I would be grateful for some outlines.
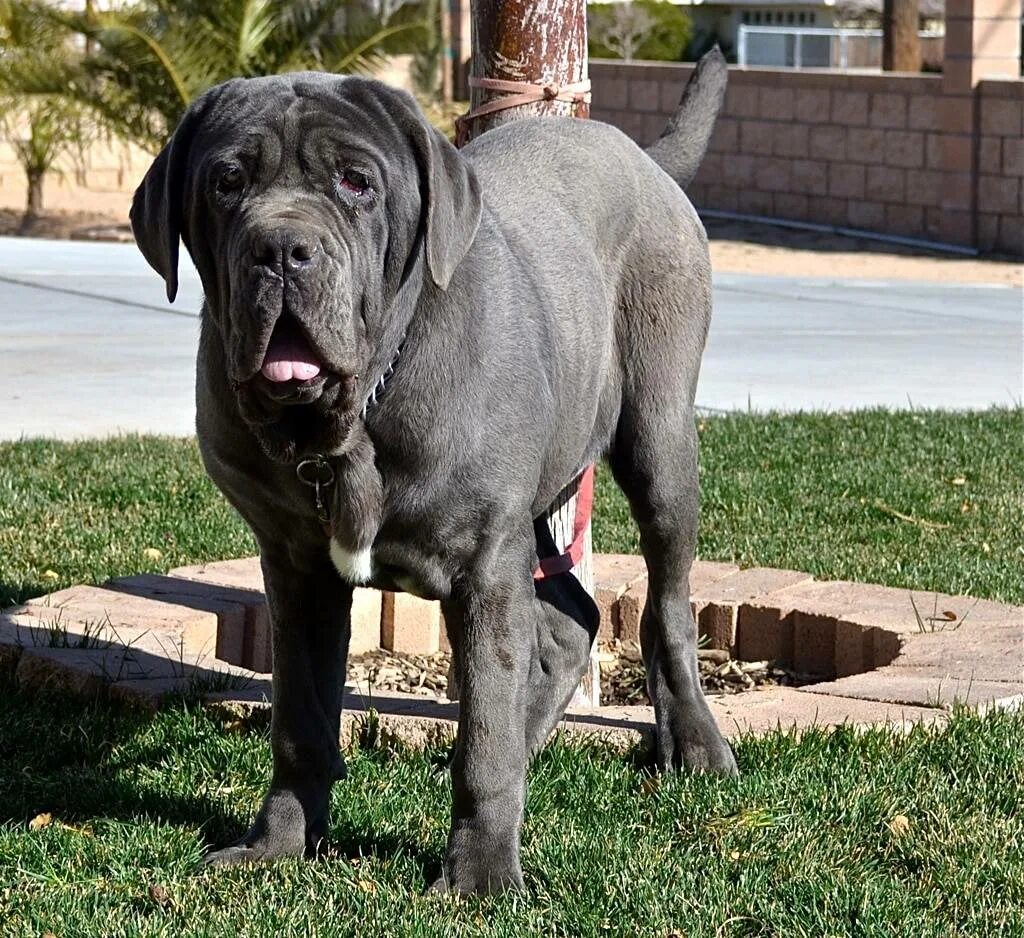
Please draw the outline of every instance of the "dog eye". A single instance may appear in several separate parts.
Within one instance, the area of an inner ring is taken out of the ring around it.
[[[370,187],[370,182],[367,176],[363,173],[357,170],[351,169],[346,169],[339,172],[338,183],[341,189],[356,195],[364,195]]]
[[[218,180],[218,188],[222,191],[227,192],[236,190],[242,187],[244,183],[244,175],[240,167],[236,166],[231,166],[224,170],[221,174]]]

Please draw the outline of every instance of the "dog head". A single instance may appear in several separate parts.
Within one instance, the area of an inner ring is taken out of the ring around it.
[[[476,234],[481,208],[478,182],[466,160],[427,122],[411,96],[372,80],[313,73],[233,80],[209,90],[193,103],[136,191],[130,215],[134,236],[146,260],[165,280],[169,300],[176,294],[179,238],[185,244],[200,274],[208,312],[224,346],[228,382],[237,396],[241,412],[270,457],[289,461],[315,451],[336,451],[346,440],[383,355],[390,356],[405,324],[394,322],[396,295],[407,278],[424,270],[438,288],[445,289]]]

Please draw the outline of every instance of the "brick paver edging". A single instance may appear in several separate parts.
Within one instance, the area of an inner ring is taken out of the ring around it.
[[[976,707],[1017,707],[1024,699],[1024,609],[990,601],[845,582],[817,581],[803,572],[698,561],[691,572],[691,600],[698,628],[711,647],[726,649],[743,660],[771,660],[821,679],[802,688],[774,687],[709,700],[716,719],[727,735],[792,726],[941,721],[954,702]],[[179,568],[164,576],[146,574],[112,580],[100,587],[75,586],[0,612],[0,666],[26,687],[54,686],[87,696],[104,696],[156,708],[168,695],[194,694],[219,707],[249,712],[267,707],[271,698],[269,625],[258,557]],[[404,595],[357,588],[353,612],[352,653],[382,646],[397,653],[430,654],[447,646],[439,604]],[[374,731],[414,744],[453,733],[458,704],[393,693],[349,686],[343,732],[346,738],[364,729],[372,702]],[[600,638],[636,642],[648,584],[643,559],[632,555],[598,555],[594,557],[596,596],[602,615]],[[654,721],[649,706],[570,710],[563,725],[570,732],[596,732],[628,744],[646,737]]]

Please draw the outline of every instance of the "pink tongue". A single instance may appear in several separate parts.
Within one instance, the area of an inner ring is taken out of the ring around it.
[[[266,379],[273,382],[286,382],[290,380],[307,380],[315,377],[320,373],[321,364],[316,355],[305,339],[298,331],[275,329],[265,356],[261,371]]]

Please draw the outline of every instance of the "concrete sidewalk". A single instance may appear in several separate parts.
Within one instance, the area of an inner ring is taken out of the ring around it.
[[[1022,400],[1022,292],[1007,287],[847,280],[830,277],[787,278],[721,274],[716,278],[714,319],[698,392],[698,404],[711,409],[846,409],[866,406],[974,408]],[[0,440],[24,436],[93,437],[124,431],[181,434],[194,432],[193,381],[201,287],[184,251],[178,299],[173,306],[166,302],[163,285],[133,245],[0,238]]]

